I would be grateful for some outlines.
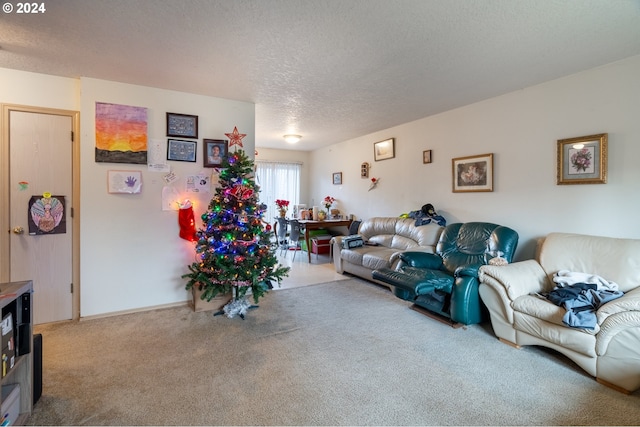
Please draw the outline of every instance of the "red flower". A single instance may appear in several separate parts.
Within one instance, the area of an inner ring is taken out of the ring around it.
[[[276,206],[277,204],[278,209],[285,209],[285,211],[288,207],[290,202],[288,200],[284,200],[278,199],[276,200],[275,201]]]

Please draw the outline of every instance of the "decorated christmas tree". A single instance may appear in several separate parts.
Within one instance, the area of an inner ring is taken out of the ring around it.
[[[243,318],[247,310],[252,307],[245,297],[250,290],[255,303],[287,275],[290,268],[279,265],[275,253],[277,244],[271,240],[272,233],[271,226],[262,220],[267,206],[258,202],[259,188],[254,181],[254,163],[249,159],[244,151],[240,149],[228,155],[223,161],[219,177],[219,184],[206,212],[202,215],[203,227],[197,231],[196,253],[198,261],[188,266],[190,273],[183,275],[183,279],[188,277],[187,290],[195,286],[202,291],[201,299],[209,301],[218,295],[230,294],[234,297],[222,310],[229,318],[237,314]]]

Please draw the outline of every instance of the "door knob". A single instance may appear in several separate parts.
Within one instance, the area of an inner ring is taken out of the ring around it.
[[[19,226],[15,227],[12,230],[14,234],[18,234],[19,235],[24,233],[24,228]]]

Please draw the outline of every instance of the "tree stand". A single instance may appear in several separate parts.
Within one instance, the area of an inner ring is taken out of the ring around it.
[[[234,298],[229,302],[220,310],[214,314],[214,316],[223,315],[223,314],[229,318],[233,318],[237,315],[244,320],[246,312],[251,309],[257,308],[260,306],[250,304],[246,297],[238,298],[237,293],[237,288],[233,287],[233,292]]]

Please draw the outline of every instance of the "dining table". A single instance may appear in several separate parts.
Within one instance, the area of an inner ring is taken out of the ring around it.
[[[352,221],[349,219],[327,219],[322,221],[316,220],[299,220],[301,227],[304,228],[304,239],[305,239],[308,256],[308,262],[311,263],[311,249],[309,236],[309,232],[313,230],[334,228],[335,227],[345,227],[349,228]]]

